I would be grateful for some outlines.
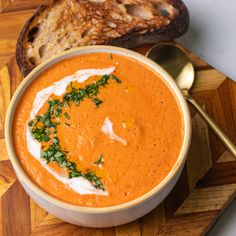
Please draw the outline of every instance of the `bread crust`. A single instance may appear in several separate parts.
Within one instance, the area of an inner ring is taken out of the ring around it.
[[[139,29],[138,27],[132,29],[124,35],[120,37],[106,40],[108,41],[104,44],[128,48],[133,48],[147,44],[151,44],[158,43],[175,39],[179,37],[184,34],[187,30],[189,25],[189,13],[187,8],[184,3],[180,0],[169,0],[169,2],[174,8],[178,9],[179,13],[172,19],[171,19],[170,23],[166,25],[159,28],[157,27],[154,31],[141,34],[138,33]],[[25,24],[18,38],[16,48],[16,59],[19,69],[25,77],[29,72],[35,68],[29,61],[25,52],[26,48],[25,44],[25,40],[28,35],[31,24],[46,10],[50,10],[53,6],[45,6],[41,5],[36,11],[29,19]]]
[[[15,57],[16,55],[16,61],[19,68],[24,77],[34,69],[34,68],[28,61],[24,52],[24,39],[32,22],[33,22],[36,17],[40,16],[41,13],[45,10],[46,10],[47,6],[42,5],[40,6],[39,6],[35,12],[26,22],[19,35],[16,46],[16,52]]]
[[[140,35],[137,37],[132,37],[133,32],[132,31],[120,38],[112,40],[108,43],[110,45],[123,47],[128,48],[133,48],[147,44],[161,43],[162,42],[172,40],[178,38],[184,34],[188,30],[189,24],[189,13],[187,8],[182,1],[178,0],[171,0],[172,5],[178,9],[179,9],[180,15],[179,13],[177,17],[175,17],[171,23],[159,29],[154,30],[156,31],[145,33],[147,34]]]

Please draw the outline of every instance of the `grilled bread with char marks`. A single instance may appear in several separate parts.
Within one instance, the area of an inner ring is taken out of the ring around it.
[[[35,67],[52,56],[69,49],[81,46],[90,45],[113,45],[128,48],[132,48],[147,44],[157,43],[174,39],[179,37],[185,33],[188,27],[189,21],[189,16],[187,8],[181,0],[58,0],[47,6],[41,6],[35,13],[26,23],[18,39],[16,51],[16,57],[19,68],[25,77],[34,67]]]

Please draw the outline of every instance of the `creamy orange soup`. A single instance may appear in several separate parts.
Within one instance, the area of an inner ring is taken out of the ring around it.
[[[82,206],[104,207],[116,205],[130,201],[143,195],[155,187],[166,177],[173,167],[179,155],[183,141],[183,119],[178,103],[169,88],[157,74],[148,67],[137,61],[120,55],[101,53],[95,53],[75,57],[61,61],[48,69],[35,79],[26,90],[18,103],[14,118],[13,129],[13,141],[16,154],[23,168],[32,181],[43,190],[56,198],[66,202]],[[44,93],[44,101],[39,99],[39,92],[46,91],[51,89],[52,94],[47,98]],[[55,82],[63,81],[67,81],[64,91],[60,83],[55,87]]]

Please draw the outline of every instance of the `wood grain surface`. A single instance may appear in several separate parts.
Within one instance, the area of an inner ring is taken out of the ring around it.
[[[52,0],[0,0],[0,12],[6,12],[19,11],[29,9],[33,9],[37,7],[42,4],[45,5],[47,5],[54,1]]]
[[[140,235],[147,236],[192,236],[205,235],[210,228],[221,215],[224,210],[236,195],[236,161],[224,147],[215,135],[210,131],[205,123],[192,107],[190,107],[192,118],[193,132],[192,143],[184,170],[176,186],[166,200],[149,214],[138,220],[129,224],[117,227],[104,229],[90,229],[69,224],[58,219],[41,209],[23,190],[15,175],[5,149],[4,132],[4,119],[10,99],[18,85],[23,79],[18,69],[14,58],[10,59],[14,52],[14,46],[17,35],[23,23],[32,12],[34,7],[41,1],[18,0],[14,1],[6,1],[0,0],[0,10],[5,13],[0,13],[0,63],[3,67],[0,71],[0,235],[9,236],[21,236],[34,235],[45,236],[57,235],[61,236],[68,235],[87,235],[136,236]],[[236,83],[231,80],[189,52],[188,53],[196,69],[196,82],[192,91],[192,95],[232,139],[236,142]],[[142,53],[146,52],[147,46],[136,50]],[[21,4],[27,4],[26,10],[22,11]],[[16,6],[20,6],[18,11]]]

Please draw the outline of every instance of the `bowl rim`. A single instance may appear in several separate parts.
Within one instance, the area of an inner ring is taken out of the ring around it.
[[[98,46],[86,46],[72,49],[52,57],[36,67],[26,76],[17,88],[12,97],[9,105],[5,121],[5,138],[7,151],[11,162],[19,180],[29,187],[29,189],[35,193],[41,198],[52,204],[67,210],[83,213],[94,213],[92,214],[101,213],[109,213],[124,210],[139,205],[163,191],[171,182],[171,181],[181,169],[181,167],[184,163],[188,152],[191,140],[191,131],[192,133],[190,114],[187,103],[180,90],[170,75],[159,65],[150,59],[137,52],[132,51],[128,49],[112,46],[96,45]],[[157,185],[152,189],[143,195],[130,201],[118,205],[103,207],[92,207],[80,206],[62,201],[46,192],[36,185],[25,172],[19,162],[14,151],[12,140],[12,134],[11,125],[16,106],[25,90],[34,79],[41,73],[57,62],[62,60],[83,54],[87,54],[89,53],[108,53],[119,54],[136,60],[144,64],[153,70],[155,73],[159,74],[161,78],[175,96],[181,110],[184,127],[183,126],[184,132],[183,144],[178,158],[174,166],[165,178]]]

